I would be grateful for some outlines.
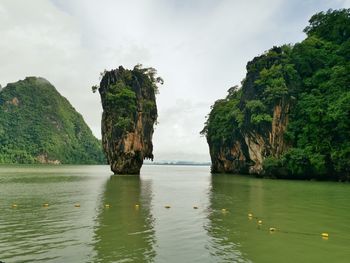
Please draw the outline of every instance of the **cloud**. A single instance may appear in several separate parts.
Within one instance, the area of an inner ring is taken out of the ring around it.
[[[228,88],[239,83],[245,77],[245,63],[274,45],[297,42],[304,38],[302,31],[311,15],[318,11],[349,6],[349,0],[302,1],[272,0],[268,1],[254,0],[241,1],[223,0],[195,0],[191,1],[171,0],[126,1],[102,0],[98,1],[88,0],[65,1],[61,0],[35,0],[28,2],[17,0],[1,0],[0,5],[0,73],[0,82],[3,86],[8,82],[16,81],[30,75],[46,77],[64,95],[83,116],[97,137],[100,137],[100,129],[101,109],[99,96],[91,92],[90,87],[98,82],[99,72],[123,65],[130,68],[139,63],[156,68],[165,81],[157,98],[160,123],[157,127],[154,137],[154,151],[157,160],[172,158],[181,159],[209,160],[207,143],[199,134],[211,105],[217,99],[224,97]]]
[[[1,36],[0,47],[0,56],[1,60],[0,67],[0,82],[3,86],[7,83],[23,79],[27,76],[41,76],[46,78],[60,91],[62,95],[66,96],[73,104],[93,126],[96,119],[100,118],[100,110],[96,107],[93,112],[89,107],[96,99],[89,90],[92,80],[95,80],[96,70],[88,50],[82,47],[81,34],[75,19],[69,15],[63,12],[50,2],[45,0],[40,0],[32,1],[29,6],[25,6],[22,1],[4,1],[0,2],[0,9],[2,14],[0,17],[0,32]],[[92,122],[91,116],[95,116]]]
[[[172,160],[180,160],[209,161],[208,148],[203,137],[200,137],[199,133],[202,128],[205,118],[203,112],[207,111],[211,102],[193,102],[192,100],[184,99],[177,99],[172,106],[169,106],[160,111],[163,113],[159,116],[159,123],[156,127],[154,137],[154,145],[155,151],[154,153],[156,160],[170,160],[169,157],[172,156]]]

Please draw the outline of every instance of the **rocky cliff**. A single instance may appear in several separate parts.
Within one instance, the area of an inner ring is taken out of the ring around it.
[[[229,88],[227,98],[216,101],[212,108],[202,133],[206,136],[209,145],[213,172],[248,173],[283,178],[293,178],[304,179],[309,178],[343,180],[350,180],[350,78],[348,73],[350,69],[350,9],[344,9],[315,14],[310,20],[310,25],[303,30],[307,35],[306,39],[300,43],[273,48],[255,58],[247,64],[247,74],[240,87]]]
[[[268,69],[275,71],[272,75],[277,74],[273,77],[279,78],[285,87],[292,85],[293,80],[286,80],[282,69],[284,64],[283,59],[285,55],[283,49],[275,47],[265,54],[256,58],[247,65],[248,73],[240,89],[237,86],[230,89],[229,94],[226,99],[217,101],[213,107],[204,131],[207,136],[212,163],[212,172],[246,173],[259,174],[263,172],[263,162],[266,157],[272,156],[278,158],[288,149],[288,144],[284,138],[284,134],[287,126],[291,100],[288,94],[277,94],[271,95],[270,101],[263,101],[263,98],[267,96],[266,87],[262,87],[264,81],[264,76],[260,76],[260,71]],[[273,53],[273,57],[269,56]]]
[[[56,164],[102,164],[106,162],[99,142],[93,135],[88,125],[84,122],[83,118],[72,106],[67,99],[60,95],[53,85],[44,78],[34,77],[29,77],[14,83],[10,83],[0,90],[0,163],[17,163],[28,164],[33,163]]]
[[[157,92],[157,84],[162,82],[161,78],[155,77],[156,71],[152,68],[143,68],[139,65],[132,70],[125,69],[121,66],[115,70],[105,71],[102,75],[102,79],[98,88],[101,97],[103,110],[102,121],[102,142],[104,151],[112,170],[116,174],[139,174],[144,159],[153,159],[153,149],[152,138],[154,130],[153,127],[157,119],[157,110],[155,93]]]
[[[282,100],[279,104],[274,106],[272,116],[271,126],[266,126],[261,129],[254,129],[250,130],[246,129],[242,129],[234,140],[230,142],[224,143],[217,148],[209,138],[208,142],[210,147],[210,152],[212,164],[212,172],[248,173],[255,174],[259,174],[263,173],[263,162],[266,157],[272,156],[278,158],[288,149],[288,144],[284,138],[284,133],[288,124],[289,102],[285,106]]]

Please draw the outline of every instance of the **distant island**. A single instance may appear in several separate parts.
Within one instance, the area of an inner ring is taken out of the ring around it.
[[[209,166],[212,164],[209,162],[201,162],[183,161],[156,161],[154,162],[146,162],[143,164],[148,165],[169,165],[192,166]]]
[[[304,30],[307,35],[306,39],[300,43],[275,47],[255,58],[247,64],[247,73],[240,87],[236,86],[229,89],[227,97],[215,102],[202,132],[206,137],[209,144],[213,173],[246,173],[279,178],[304,179],[350,180],[350,9],[338,10],[318,13],[311,17],[309,24]]]
[[[33,164],[37,163],[52,164],[106,164],[100,141],[94,137],[90,129],[81,116],[72,106],[67,99],[60,95],[53,85],[44,78],[34,77],[28,77],[23,80],[9,84],[0,91],[0,163],[5,164]]]

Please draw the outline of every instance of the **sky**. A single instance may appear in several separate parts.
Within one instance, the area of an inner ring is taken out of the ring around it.
[[[54,85],[58,91],[70,101],[77,111],[81,113],[96,137],[101,138],[100,126],[102,109],[98,93],[92,93],[91,86],[99,83],[99,73],[106,69],[110,70],[122,65],[128,69],[141,62],[145,67],[154,67],[165,82],[157,96],[158,114],[158,121],[153,138],[155,161],[178,160],[205,162],[210,160],[208,147],[205,139],[199,133],[203,127],[206,116],[215,100],[223,98],[230,87],[240,84],[246,73],[245,67],[247,62],[275,45],[290,44],[302,41],[306,36],[302,31],[307,25],[309,18],[316,12],[342,8],[350,8],[350,0],[187,0],[130,0],[126,1],[112,0],[0,0],[0,84],[4,87],[8,83],[15,82],[28,76],[37,76],[44,77]]]

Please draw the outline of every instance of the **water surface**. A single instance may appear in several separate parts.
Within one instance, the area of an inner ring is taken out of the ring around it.
[[[234,262],[350,262],[350,184],[327,182],[289,181],[258,179],[236,175],[211,175],[208,167],[184,166],[143,166],[141,176],[112,176],[107,166],[0,166],[0,260],[7,262]],[[323,232],[329,233],[328,240],[321,237]],[[271,227],[276,228],[274,232],[268,231]],[[254,217],[248,218],[250,212]]]

